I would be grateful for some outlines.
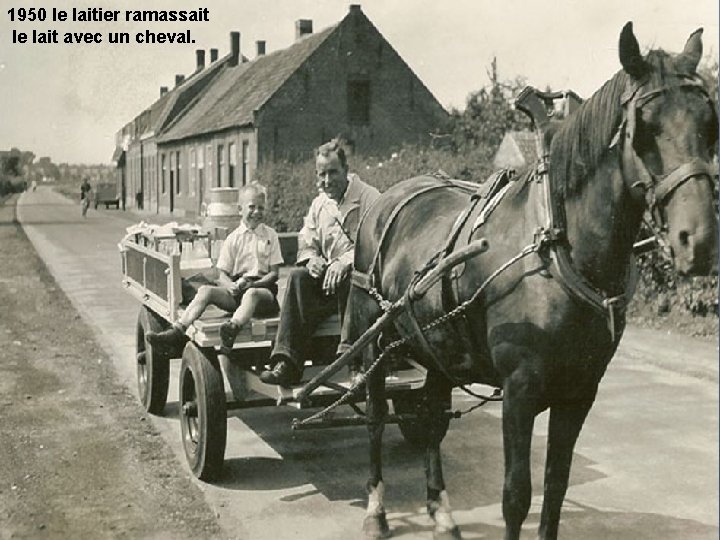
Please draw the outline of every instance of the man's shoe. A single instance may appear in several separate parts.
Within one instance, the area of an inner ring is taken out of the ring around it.
[[[179,328],[175,326],[171,326],[170,328],[157,333],[150,331],[145,334],[147,342],[154,347],[163,348],[169,348],[178,345],[183,344],[186,338],[185,333]]]
[[[300,382],[302,373],[288,360],[280,360],[272,370],[267,370],[260,373],[260,380],[267,384],[273,384],[287,387]]]
[[[230,349],[233,347],[236,337],[240,330],[239,326],[231,320],[223,323],[220,327],[219,331],[223,347]]]

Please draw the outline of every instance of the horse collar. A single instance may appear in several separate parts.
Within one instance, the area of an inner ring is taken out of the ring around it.
[[[558,203],[557,198],[553,197],[550,187],[548,172],[536,174],[544,187],[544,204],[547,215],[547,226],[536,231],[534,242],[540,246],[544,244],[549,245],[556,255],[552,259],[557,272],[556,280],[566,293],[577,300],[590,306],[607,320],[611,340],[614,344],[619,338],[617,325],[620,314],[624,312],[627,303],[624,292],[614,296],[609,296],[606,292],[595,287],[581,274],[573,266],[569,252],[565,231],[566,227],[563,210]]]

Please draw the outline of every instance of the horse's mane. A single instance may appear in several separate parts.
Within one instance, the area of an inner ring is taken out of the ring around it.
[[[630,77],[622,69],[610,79],[586,101],[579,107],[577,111],[558,128],[552,139],[550,155],[550,174],[553,181],[553,190],[563,197],[568,194],[575,192],[598,167],[607,153],[611,141],[620,124],[622,117],[621,97]],[[661,84],[667,73],[677,71],[669,54],[661,50],[653,50],[645,58],[653,80]]]

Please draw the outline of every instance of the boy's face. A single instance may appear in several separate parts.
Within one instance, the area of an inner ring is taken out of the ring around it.
[[[239,202],[240,204],[240,211],[243,221],[248,228],[253,229],[263,221],[266,201],[265,196],[260,193],[255,193],[251,192],[242,196]]]

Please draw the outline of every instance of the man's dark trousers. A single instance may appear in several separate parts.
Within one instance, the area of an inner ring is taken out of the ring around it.
[[[275,343],[271,357],[274,362],[284,359],[289,359],[295,367],[301,370],[304,362],[310,352],[309,347],[312,336],[320,322],[335,313],[343,314],[349,290],[349,279],[344,279],[335,295],[326,295],[322,289],[323,277],[313,278],[306,267],[297,267],[292,270],[289,277],[280,315],[280,320]]]

